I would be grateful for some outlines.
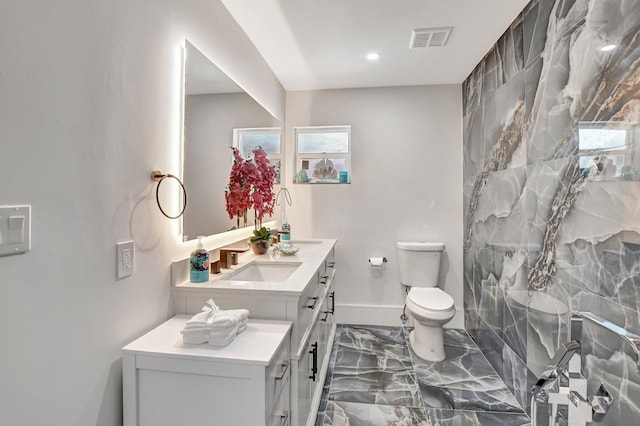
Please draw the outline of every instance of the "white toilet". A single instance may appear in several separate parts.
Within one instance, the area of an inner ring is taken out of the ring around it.
[[[410,344],[417,356],[428,361],[441,361],[445,359],[445,355],[443,339],[443,325],[453,319],[456,311],[453,298],[445,292],[438,288],[438,283],[441,255],[444,248],[444,243],[425,242],[397,242],[400,282],[404,289],[408,289],[406,300],[406,306],[414,320],[414,329],[410,334]]]

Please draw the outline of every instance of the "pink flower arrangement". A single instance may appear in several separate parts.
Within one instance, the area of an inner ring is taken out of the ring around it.
[[[255,209],[256,221],[261,224],[264,216],[272,216],[275,202],[275,195],[273,190],[274,180],[276,176],[276,170],[270,163],[266,153],[262,148],[258,147],[254,150],[252,159],[243,159],[237,148],[232,148],[234,160],[230,173],[228,189],[225,191],[226,209],[230,219],[236,217],[243,217],[249,209]]]

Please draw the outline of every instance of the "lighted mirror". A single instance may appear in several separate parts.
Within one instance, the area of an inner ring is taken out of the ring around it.
[[[226,212],[224,195],[228,182],[232,159],[231,147],[239,144],[239,135],[246,137],[245,146],[249,146],[261,137],[268,141],[269,149],[273,148],[273,133],[281,137],[280,122],[275,118],[200,51],[187,41],[184,56],[185,60],[184,129],[184,161],[183,178],[189,197],[183,220],[183,240],[191,240],[200,235],[206,236],[221,233],[235,228],[238,224],[236,219],[230,219]],[[272,162],[276,163],[280,161],[280,157],[267,151]],[[253,216],[250,212],[246,226],[254,226]],[[244,227],[244,220],[239,224]]]

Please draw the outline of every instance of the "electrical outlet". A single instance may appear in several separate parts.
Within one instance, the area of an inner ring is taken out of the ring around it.
[[[122,266],[123,270],[130,270],[131,268],[131,249],[127,248],[124,248],[122,252]]]
[[[116,244],[116,256],[117,278],[118,280],[129,276],[133,274],[134,270],[134,254],[135,254],[133,241],[129,241],[125,242]]]

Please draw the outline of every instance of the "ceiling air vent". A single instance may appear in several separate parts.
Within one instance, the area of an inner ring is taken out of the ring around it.
[[[442,27],[440,28],[430,28],[414,29],[412,34],[410,46],[411,49],[415,48],[432,47],[443,47],[447,42],[453,28],[454,27]]]

